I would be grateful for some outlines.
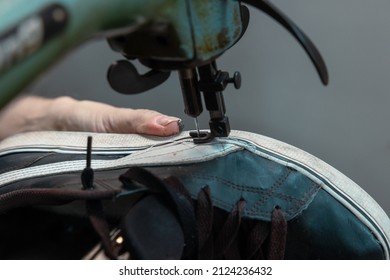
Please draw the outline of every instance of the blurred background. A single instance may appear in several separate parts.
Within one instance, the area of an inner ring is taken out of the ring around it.
[[[243,80],[242,88],[238,91],[231,87],[226,90],[224,96],[232,129],[245,130],[261,134],[283,141],[300,148],[320,158],[345,174],[367,191],[390,216],[390,95],[389,91],[390,79],[390,2],[386,0],[293,0],[270,0],[303,29],[316,45],[326,61],[330,76],[330,83],[326,88],[322,85],[310,60],[302,48],[285,29],[261,12],[251,9],[251,23],[244,37],[218,60],[220,68],[231,73],[237,70],[241,72]],[[153,90],[139,95],[127,96],[117,93],[110,88],[106,79],[106,73],[110,64],[121,57],[112,51],[106,42],[97,40],[87,42],[71,53],[36,82],[31,89],[34,93],[46,96],[68,95],[80,99],[90,99],[124,107],[152,109],[182,118],[187,130],[194,129],[194,122],[183,113],[184,108],[177,74],[173,73],[167,82]],[[208,113],[200,118],[201,128],[208,128]]]

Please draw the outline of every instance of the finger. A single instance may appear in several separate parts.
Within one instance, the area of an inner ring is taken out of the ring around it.
[[[179,118],[165,115],[155,111],[147,110],[134,110],[135,115],[132,119],[132,124],[131,126],[135,128],[135,133],[142,134],[161,136],[169,136],[177,134],[182,130],[181,120]]]
[[[167,136],[174,135],[180,133],[183,129],[183,125],[181,119],[175,117],[162,115],[155,118],[155,124],[153,124],[153,120],[150,127],[150,131],[146,131],[143,133],[156,135]]]
[[[156,111],[151,110],[139,109],[135,110],[131,109],[116,108],[108,111],[103,116],[103,120],[99,123],[103,124],[102,132],[123,133],[132,133],[162,136],[171,136],[180,133],[183,127],[179,118],[162,114]]]

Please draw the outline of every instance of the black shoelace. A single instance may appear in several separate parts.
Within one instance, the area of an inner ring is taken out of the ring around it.
[[[162,180],[150,172],[142,168],[134,167],[121,176],[121,180],[132,181],[140,183],[149,188],[155,193],[159,188],[161,192],[169,193],[170,199],[166,200],[176,205],[177,216],[188,239],[192,251],[197,252],[186,252],[186,258],[213,259],[283,259],[285,251],[287,232],[287,222],[281,208],[277,206],[274,207],[271,216],[271,222],[267,222],[243,217],[244,210],[246,206],[245,199],[240,199],[229,213],[213,205],[212,195],[209,187],[205,186],[200,192],[195,200],[191,199],[190,194],[177,178],[172,177]],[[197,236],[196,242],[193,241],[192,227],[194,228]]]

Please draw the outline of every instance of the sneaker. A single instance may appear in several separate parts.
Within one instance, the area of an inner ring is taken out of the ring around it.
[[[91,244],[84,246],[73,242],[82,240],[99,243],[107,258],[117,258],[127,253],[126,258],[145,259],[389,259],[390,220],[384,211],[362,188],[331,166],[304,151],[282,142],[257,134],[233,130],[228,138],[215,138],[208,142],[195,144],[187,132],[168,138],[129,135],[64,132],[35,132],[20,134],[0,142],[0,213],[0,224],[3,228],[0,245],[0,258],[82,258],[84,253],[96,250]],[[8,238],[23,239],[27,235],[33,235],[33,239],[17,246],[21,253],[15,255],[15,244]],[[59,226],[47,226],[46,215]],[[93,139],[92,148],[87,150],[87,140],[90,135]],[[27,249],[40,243],[40,249]],[[59,243],[64,243],[63,249],[58,249]],[[95,258],[97,254],[89,254],[89,258]],[[68,251],[78,251],[74,255]]]

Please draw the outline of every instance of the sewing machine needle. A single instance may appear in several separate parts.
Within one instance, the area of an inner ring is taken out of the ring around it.
[[[199,138],[200,136],[200,132],[198,119],[196,116],[194,119],[197,132],[198,136]]]

